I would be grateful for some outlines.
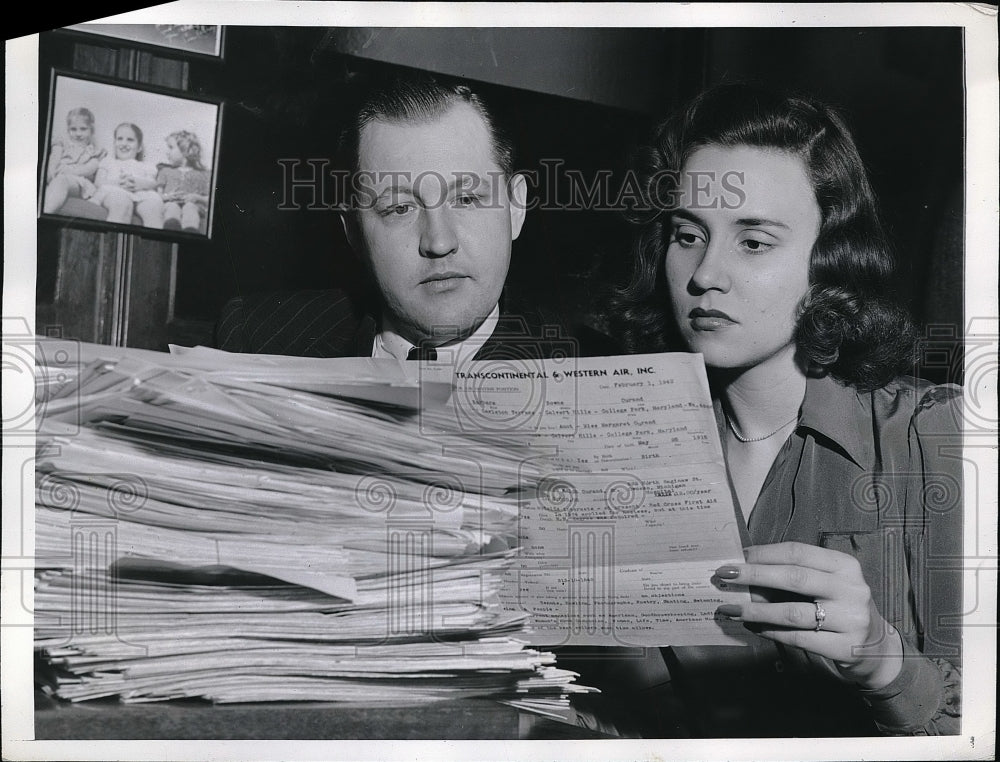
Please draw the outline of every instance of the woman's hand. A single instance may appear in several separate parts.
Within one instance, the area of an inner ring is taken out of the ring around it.
[[[746,548],[746,563],[723,566],[716,570],[717,578],[751,587],[753,602],[743,606],[728,604],[719,607],[718,614],[740,619],[752,630],[763,637],[821,655],[831,660],[843,676],[868,689],[882,688],[897,676],[902,666],[902,646],[899,633],[878,613],[857,559],[845,553],[802,543],[787,542]],[[772,591],[785,591],[798,594],[813,600],[772,602]]]

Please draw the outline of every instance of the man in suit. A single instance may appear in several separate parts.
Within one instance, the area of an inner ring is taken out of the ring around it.
[[[218,325],[218,346],[231,351],[408,359],[435,357],[439,348],[446,348],[452,361],[501,357],[544,357],[555,352],[577,354],[580,348],[555,322],[501,312],[501,298],[510,262],[512,244],[525,221],[527,188],[525,177],[514,171],[513,147],[482,98],[464,84],[446,84],[424,73],[399,79],[370,93],[341,134],[338,163],[350,170],[351,185],[339,210],[349,243],[359,257],[373,286],[374,300],[360,309],[356,301],[339,291],[298,292],[229,302]],[[611,344],[591,339],[587,354],[610,354]]]
[[[340,209],[346,237],[364,265],[375,294],[369,309],[358,311],[356,302],[340,291],[306,291],[229,303],[218,328],[221,348],[236,351],[333,357],[342,356],[406,359],[446,359],[457,368],[472,360],[504,360],[618,354],[612,342],[595,331],[577,328],[571,336],[559,321],[506,312],[500,307],[513,244],[524,225],[527,203],[526,178],[514,171],[513,147],[482,99],[466,86],[441,83],[427,75],[399,80],[370,94],[341,135],[338,165],[350,169],[351,187]],[[587,684],[614,685],[617,678],[602,676],[612,650],[561,649],[559,661],[584,674]],[[636,655],[629,651],[610,666],[638,669]]]

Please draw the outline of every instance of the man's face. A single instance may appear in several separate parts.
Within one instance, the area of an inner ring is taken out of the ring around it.
[[[384,300],[385,317],[393,329],[414,344],[429,338],[435,345],[473,332],[498,302],[508,270],[512,240],[519,235],[524,216],[525,179],[517,175],[508,182],[494,160],[491,136],[480,115],[469,105],[460,101],[432,121],[413,123],[374,121],[362,128],[359,145],[359,200],[354,224],[347,223],[349,238],[366,262]]]

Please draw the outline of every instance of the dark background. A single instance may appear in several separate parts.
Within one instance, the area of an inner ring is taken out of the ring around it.
[[[334,212],[327,209],[278,209],[285,191],[280,160],[333,159],[336,136],[348,106],[369,81],[391,72],[399,63],[482,79],[479,90],[491,99],[516,138],[520,168],[539,170],[542,159],[561,160],[587,178],[604,169],[620,179],[629,149],[659,116],[708,85],[727,80],[751,79],[803,90],[841,107],[852,126],[882,204],[900,262],[899,289],[932,339],[920,373],[937,381],[958,375],[961,366],[950,356],[962,328],[964,118],[963,45],[961,28],[687,29],[590,30],[594,55],[580,55],[579,40],[564,30],[529,29],[520,48],[514,30],[451,29],[393,30],[359,41],[324,28],[227,27],[224,60],[191,60],[187,91],[224,99],[213,240],[178,243],[173,315],[187,342],[211,343],[211,327],[225,302],[233,296],[277,290],[359,286],[361,274]],[[604,327],[606,287],[624,277],[628,259],[628,230],[615,212],[598,210],[533,210],[515,247],[506,298],[513,304],[540,304],[600,329]],[[55,32],[40,35],[40,104],[47,104],[49,68],[72,68],[73,36]],[[51,300],[57,275],[58,221],[39,221],[39,304]],[[536,187],[536,193],[567,195],[565,188]],[[489,54],[501,58],[495,70],[481,65]]]

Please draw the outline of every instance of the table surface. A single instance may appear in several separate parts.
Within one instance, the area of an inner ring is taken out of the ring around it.
[[[318,740],[341,739],[387,740],[443,740],[487,739],[502,740],[568,738],[605,738],[609,736],[584,728],[530,714],[488,699],[468,699],[411,706],[357,705],[327,703],[230,704],[214,705],[192,702],[169,702],[150,704],[123,704],[107,701],[56,703],[42,695],[36,701],[35,740],[98,740],[277,739]]]

